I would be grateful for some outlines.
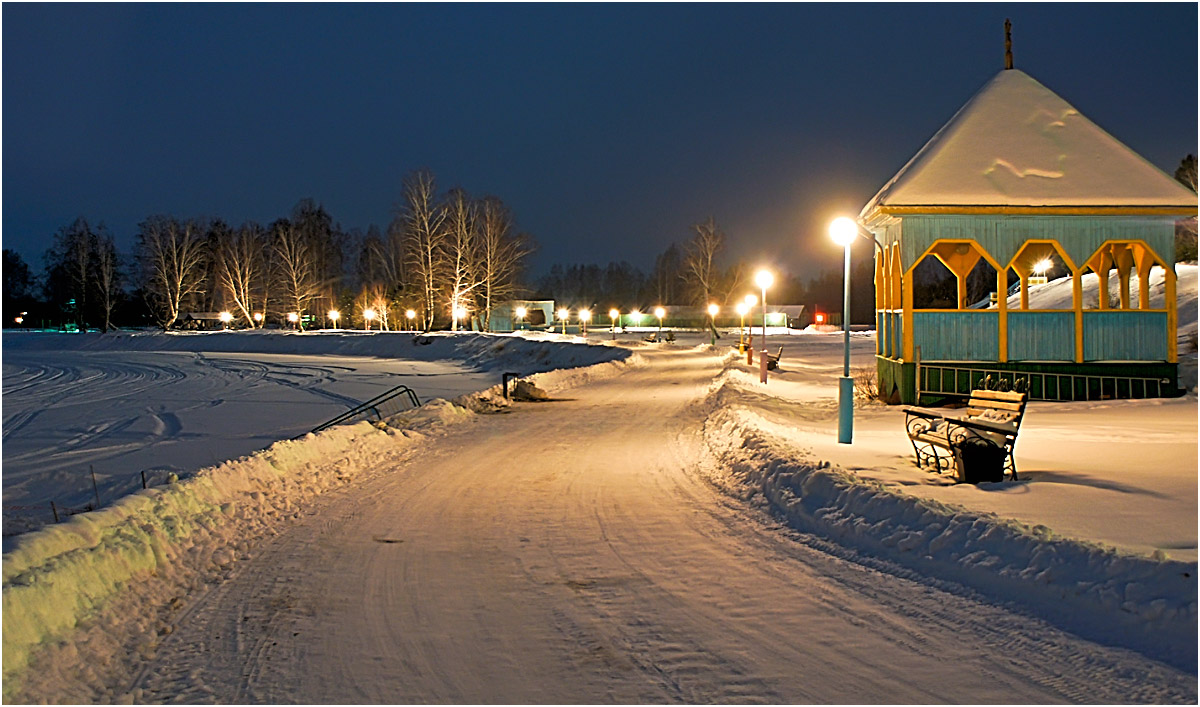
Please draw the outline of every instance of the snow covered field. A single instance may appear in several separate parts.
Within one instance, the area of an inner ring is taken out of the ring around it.
[[[723,345],[709,350],[706,334],[682,334],[674,345],[576,346],[574,336],[437,336],[426,346],[378,335],[129,337],[119,343],[90,343],[55,360],[56,346],[4,338],[5,504],[9,489],[10,356],[23,357],[14,381],[34,362],[74,371],[83,359],[108,372],[118,360],[185,374],[165,404],[154,399],[145,374],[127,374],[148,419],[175,413],[179,432],[204,430],[204,398],[242,401],[218,429],[241,443],[262,446],[250,425],[302,432],[339,406],[312,402],[314,423],[290,419],[321,391],[360,399],[405,371],[464,383],[442,397],[495,385],[501,372],[591,366],[537,376],[556,402],[508,406],[492,390],[426,406],[379,429],[366,424],[338,428],[209,469],[25,536],[4,558],[4,670],[6,699],[277,702],[544,701],[1192,702],[1196,701],[1196,401],[1194,372],[1180,400],[1031,403],[1015,453],[1025,482],[965,486],[914,468],[900,410],[870,403],[857,409],[854,445],[835,444],[841,335],[777,330],[767,343],[785,348],[781,368],[767,386]],[[1181,275],[1181,354],[1195,371],[1195,268]],[[267,405],[260,421],[235,383],[248,369]],[[83,435],[112,460],[132,460],[108,434]],[[870,366],[874,335],[853,336],[853,366]],[[23,493],[43,492],[31,472],[16,480]],[[414,359],[403,363],[368,358],[389,355]],[[140,429],[141,440],[171,437]]]

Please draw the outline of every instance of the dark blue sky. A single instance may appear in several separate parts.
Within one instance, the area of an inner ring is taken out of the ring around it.
[[[1169,174],[1197,144],[1197,8],[1195,4],[942,5],[691,5],[351,5],[7,4],[3,5],[3,246],[19,250],[36,269],[52,233],[78,215],[106,223],[128,249],[139,221],[155,213],[270,222],[306,196],[319,200],[345,229],[389,222],[405,174],[418,167],[432,168],[441,186],[500,196],[512,206],[521,227],[539,240],[535,274],[554,262],[628,260],[646,270],[668,242],[689,237],[689,225],[712,214],[728,234],[731,254],[805,273],[838,264],[840,254],[824,235],[827,221],[838,213],[854,214],[968,98],[1002,68],[1004,17],[1012,17],[1016,64]]]

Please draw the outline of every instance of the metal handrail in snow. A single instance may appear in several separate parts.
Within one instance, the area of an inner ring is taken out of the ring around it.
[[[386,405],[401,396],[411,404],[411,409],[421,405],[416,393],[406,385],[401,384],[351,409],[312,429],[310,433],[315,433],[367,413],[373,413],[376,420],[381,420],[385,417],[400,412],[403,407]]]

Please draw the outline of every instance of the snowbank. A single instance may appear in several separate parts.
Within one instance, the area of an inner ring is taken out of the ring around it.
[[[965,510],[896,491],[839,469],[786,441],[789,431],[757,414],[747,399],[756,393],[741,390],[733,370],[717,378],[705,404],[710,413],[703,428],[710,460],[705,473],[714,484],[737,497],[762,503],[796,529],[856,551],[958,583],[989,596],[1031,607],[1036,612],[1094,636],[1098,633],[1183,668],[1194,669],[1197,653],[1197,563],[1128,555],[1100,545],[1055,537],[1045,525],[1032,527],[988,513]]]
[[[258,540],[290,518],[298,517],[320,494],[368,476],[407,447],[448,426],[474,418],[472,410],[445,400],[434,400],[376,426],[365,422],[333,428],[298,440],[278,442],[262,452],[200,470],[193,477],[128,495],[110,506],[28,534],[3,558],[3,687],[6,702],[38,694],[36,690],[22,692],[30,681],[56,681],[61,670],[63,682],[104,684],[106,680],[79,679],[78,670],[98,670],[137,643],[137,651],[152,649],[171,624],[165,619],[184,604],[183,597],[205,584],[219,581],[229,573],[235,560],[251,554]],[[429,336],[425,345],[398,336],[377,336],[328,338],[330,353],[346,354],[349,347],[364,355],[380,351],[381,341],[404,342],[431,355],[455,356],[483,366],[530,371],[541,367],[590,360],[592,367],[539,373],[530,378],[550,390],[614,374],[641,361],[627,350],[567,343],[557,346],[518,338],[479,335]],[[261,351],[264,347],[287,348],[294,337],[238,333],[194,336],[135,335],[73,338],[79,347],[151,347],[147,350]],[[87,653],[90,660],[37,660],[38,648],[57,645],[73,655]],[[478,398],[498,399],[499,387],[460,399]],[[302,335],[304,352],[313,352],[313,335]]]

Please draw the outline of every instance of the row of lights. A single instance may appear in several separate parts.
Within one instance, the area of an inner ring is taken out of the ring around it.
[[[371,308],[365,308],[362,314],[365,324],[365,328],[369,329],[371,323],[378,315],[377,311]],[[218,316],[220,321],[226,326],[233,321],[234,317],[230,311],[221,311]],[[332,309],[327,312],[328,319],[336,326],[337,321],[341,318],[340,310]],[[296,312],[290,312],[285,315],[288,322],[294,324],[299,323],[300,315]],[[405,318],[411,322],[416,318],[416,310],[408,309],[405,313]],[[256,323],[263,321],[263,313],[256,312],[251,316]],[[455,313],[457,317],[465,315],[460,308]]]

